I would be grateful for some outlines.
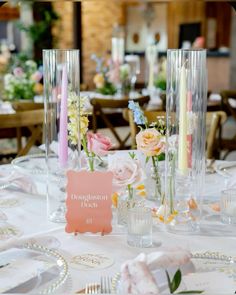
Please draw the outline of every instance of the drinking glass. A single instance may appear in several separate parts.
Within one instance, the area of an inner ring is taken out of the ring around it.
[[[127,227],[128,225],[127,241],[128,245],[135,247],[150,247],[152,244],[152,213],[150,208],[142,207],[135,207],[133,208],[128,210]]]
[[[66,208],[65,204],[66,194],[66,172],[70,169],[80,169],[80,151],[81,147],[80,140],[80,97],[79,60],[79,50],[63,50],[51,49],[49,50],[43,50],[44,87],[45,119],[45,133],[46,161],[48,173],[47,178],[47,209],[48,217],[51,221],[58,222],[65,222],[65,216]]]
[[[130,67],[130,75],[131,89],[131,93],[134,93],[135,89],[135,84],[137,80],[137,75],[141,74],[140,73],[140,59],[138,55],[126,55],[125,57],[125,61]]]
[[[221,211],[221,219],[223,223],[230,224],[236,224],[236,189],[228,189],[221,192],[221,199],[220,203]]]

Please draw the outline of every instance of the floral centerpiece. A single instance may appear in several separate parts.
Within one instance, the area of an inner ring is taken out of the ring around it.
[[[4,77],[4,98],[8,100],[32,99],[33,99],[36,94],[41,94],[43,90],[43,87],[40,81],[42,78],[42,72],[38,70],[37,65],[34,61],[28,60],[20,67],[15,67],[12,71],[12,73],[7,73]]]
[[[165,124],[162,118],[157,118],[157,121],[150,124],[149,125],[147,119],[144,115],[144,113],[140,107],[139,104],[132,101],[129,102],[129,107],[133,112],[134,122],[139,126],[140,130],[136,136],[137,149],[141,151],[146,157],[146,163],[148,163],[150,159],[152,163],[152,177],[155,181],[155,184],[153,198],[160,201],[162,205],[164,202],[164,197],[162,193],[161,183],[161,179],[159,171],[159,162],[164,160],[165,156],[164,151],[165,153]]]
[[[126,223],[127,212],[128,208],[134,207],[137,203],[136,196],[145,197],[146,195],[145,188],[142,182],[145,177],[140,161],[136,157],[135,153],[129,153],[129,157],[123,157],[111,154],[109,157],[107,170],[113,172],[113,189],[114,193],[112,199],[114,207],[118,207],[118,212],[121,212],[122,218],[121,224]],[[68,115],[69,119],[68,125],[69,137],[69,141],[72,146],[77,144],[80,134],[81,143],[85,157],[86,157],[87,168],[92,172],[99,168],[96,165],[96,160],[102,161],[101,157],[103,157],[107,155],[112,147],[112,141],[107,137],[100,133],[93,133],[87,130],[89,122],[88,117],[89,113],[87,112],[85,107],[87,98],[81,97],[79,107],[80,121],[78,118],[75,104],[78,103],[78,99],[76,95],[72,93],[69,93]],[[120,207],[119,204],[123,204]]]
[[[159,64],[159,68],[156,80],[154,81],[155,87],[162,90],[162,91],[166,91],[166,59],[164,56],[162,59],[161,57]]]
[[[146,193],[144,184],[142,183],[145,178],[145,175],[140,162],[136,157],[135,153],[129,153],[129,157],[120,156],[114,155],[109,156],[108,170],[113,173],[113,188],[115,192],[112,198],[113,204],[117,209],[117,220],[118,224],[123,225],[127,224],[127,219],[128,209],[132,208],[136,206],[141,206],[143,202],[143,197],[146,198]]]
[[[71,92],[69,93],[68,106],[68,113],[69,121],[68,126],[69,136],[69,140],[72,145],[76,145],[78,141],[79,133],[78,135],[78,130],[80,130],[80,138],[82,147],[85,154],[88,165],[88,167],[91,172],[95,170],[95,160],[97,159],[101,161],[101,157],[107,155],[108,151],[112,148],[112,144],[110,138],[107,137],[100,133],[96,133],[88,132],[88,128],[89,122],[88,116],[89,114],[86,109],[87,99],[86,97],[80,97],[79,109],[79,113],[80,121],[78,122],[77,110],[76,105],[78,101],[76,94]]]
[[[130,91],[130,66],[127,64],[121,64],[117,62],[113,63],[110,59],[108,62],[105,62],[103,58],[98,58],[94,53],[91,58],[96,62],[96,73],[93,80],[95,84],[97,91],[102,94],[107,95],[113,95],[118,92],[120,92],[126,94]]]

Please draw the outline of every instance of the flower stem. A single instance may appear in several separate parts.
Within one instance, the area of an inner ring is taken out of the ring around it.
[[[87,157],[88,158],[89,168],[91,172],[94,171],[94,153],[92,153],[90,154],[87,148],[87,144],[85,136],[82,139],[82,145],[84,150]]]
[[[150,157],[152,158],[152,162],[154,170],[155,176],[156,185],[157,185],[158,194],[161,196],[161,182],[160,177],[158,171],[158,159],[155,158],[155,156]]]
[[[174,212],[174,185],[173,181],[174,177],[175,159],[175,155],[173,152],[172,156],[171,165],[171,170],[169,182],[169,186],[170,202],[170,213],[173,214]]]
[[[130,201],[133,197],[133,189],[131,185],[129,184],[127,186],[128,194],[128,198]]]

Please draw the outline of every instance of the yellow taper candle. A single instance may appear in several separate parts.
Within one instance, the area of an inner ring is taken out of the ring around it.
[[[179,131],[178,152],[178,167],[181,173],[185,174],[187,171],[188,166],[187,153],[187,96],[186,69],[184,65],[181,68],[180,72],[180,76],[179,97]]]

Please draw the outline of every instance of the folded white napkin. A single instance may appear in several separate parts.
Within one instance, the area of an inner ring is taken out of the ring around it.
[[[22,191],[34,194],[37,194],[37,189],[35,184],[31,178],[29,176],[21,174],[17,171],[15,171],[13,170],[9,175],[9,171],[0,171],[0,185],[4,185],[11,184],[21,189]]]
[[[170,248],[147,254],[142,253],[133,260],[129,260],[122,265],[121,272],[121,284],[120,284],[123,294],[160,294],[160,290],[152,273],[155,270],[162,269],[166,269],[170,267],[176,266],[180,266],[186,264],[190,261],[191,256],[190,252],[184,249],[180,248]]]
[[[51,266],[50,262],[46,262],[37,258],[42,254],[39,253],[31,252],[24,248],[23,246],[27,244],[37,244],[52,249],[58,248],[60,246],[60,242],[56,238],[52,236],[34,235],[36,236],[27,237],[20,239],[12,239],[3,245],[0,244],[0,263],[2,266],[0,269],[0,293],[3,293],[9,290],[13,290],[12,294],[13,293],[22,293],[22,291],[25,291],[25,286],[21,285],[25,283],[31,279],[48,270]],[[13,288],[18,288],[17,291]]]
[[[56,249],[57,248],[60,246],[60,242],[53,236],[41,234],[40,235],[36,234],[38,235],[34,235],[22,238],[12,238],[7,241],[6,243],[4,240],[4,243],[0,243],[0,252],[7,250],[12,248],[21,247],[27,244],[38,244],[45,247],[50,248]],[[53,231],[55,230],[54,228]]]

